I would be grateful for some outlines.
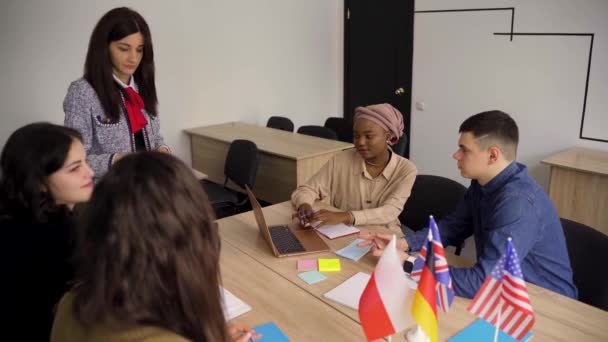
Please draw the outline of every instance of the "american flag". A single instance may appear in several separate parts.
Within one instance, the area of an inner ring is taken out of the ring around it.
[[[426,259],[428,246],[433,246],[434,267],[435,275],[437,282],[437,304],[443,312],[447,312],[454,299],[454,291],[449,271],[449,267],[439,233],[438,227],[432,215],[429,220],[429,233],[417,258],[414,262],[411,274],[412,278],[417,282],[419,282]]]
[[[509,237],[507,243],[506,250],[491,273],[486,279],[467,309],[472,313],[496,326],[519,341],[532,327],[535,321],[534,314],[520,266],[518,256]]]

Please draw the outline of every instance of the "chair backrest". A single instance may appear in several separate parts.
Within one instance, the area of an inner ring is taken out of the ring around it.
[[[286,117],[276,116],[272,116],[268,119],[266,127],[273,128],[291,132],[293,132],[294,128],[294,124],[293,123],[290,119]]]
[[[309,125],[301,126],[297,131],[297,133],[313,136],[334,140],[338,140],[337,134],[332,129],[325,127],[321,126]]]
[[[338,140],[346,142],[352,142],[352,139],[350,139],[350,135],[352,135],[352,127],[349,127],[348,121],[346,119],[339,117],[328,117],[325,122],[323,126],[332,130],[337,134]],[[351,134],[348,133],[351,132]]]
[[[256,144],[248,140],[237,139],[231,143],[226,157],[224,168],[224,173],[226,177],[226,182],[229,179],[242,188],[245,189],[245,185],[246,185],[253,189],[257,175],[259,160],[259,153]]]
[[[597,230],[583,224],[562,218],[561,221],[565,237],[571,265],[573,272],[574,283],[578,289],[579,300],[586,303],[604,310],[608,310],[608,274],[603,269],[601,265],[608,259],[608,236]]]
[[[401,156],[405,156],[405,153],[408,141],[407,134],[404,133],[400,139],[398,140],[396,144],[392,146],[392,150],[396,153]]]
[[[433,215],[436,221],[438,221],[452,212],[456,207],[459,201],[463,198],[467,188],[461,184],[453,180],[444,177],[431,175],[417,175],[409,197],[399,218],[402,224],[415,231],[428,227],[429,215]]]

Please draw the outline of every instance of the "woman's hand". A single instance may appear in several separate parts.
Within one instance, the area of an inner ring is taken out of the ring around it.
[[[312,218],[312,222],[318,222],[318,226],[339,224],[340,223],[347,224],[347,225],[352,223],[352,215],[348,212],[338,212],[322,209],[316,212],[315,212]]]
[[[299,221],[302,226],[309,226],[313,223],[311,221],[313,217],[314,212],[312,207],[309,203],[305,203],[300,205],[297,209],[297,211],[296,215]]]
[[[170,154],[171,154],[171,152],[169,148],[170,147],[165,146],[161,146],[156,150],[159,152]]]
[[[236,342],[249,342],[250,339],[257,340],[263,336],[260,334],[256,334],[254,330],[250,328],[238,324],[234,324],[228,327],[228,333],[229,341]]]
[[[119,160],[127,156],[130,153],[117,153],[113,155],[112,160],[112,165],[116,163]]]

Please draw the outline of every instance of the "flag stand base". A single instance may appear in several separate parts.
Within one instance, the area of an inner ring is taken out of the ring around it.
[[[410,342],[430,342],[430,340],[422,330],[419,325],[416,325],[416,326],[408,330],[405,334],[405,341]]]

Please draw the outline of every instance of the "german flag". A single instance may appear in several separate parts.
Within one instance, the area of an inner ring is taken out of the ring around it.
[[[427,335],[431,342],[438,342],[437,300],[436,295],[437,282],[435,276],[435,264],[434,249],[432,245],[432,241],[428,242],[427,254],[416,292],[412,304],[412,315],[423,331]]]

